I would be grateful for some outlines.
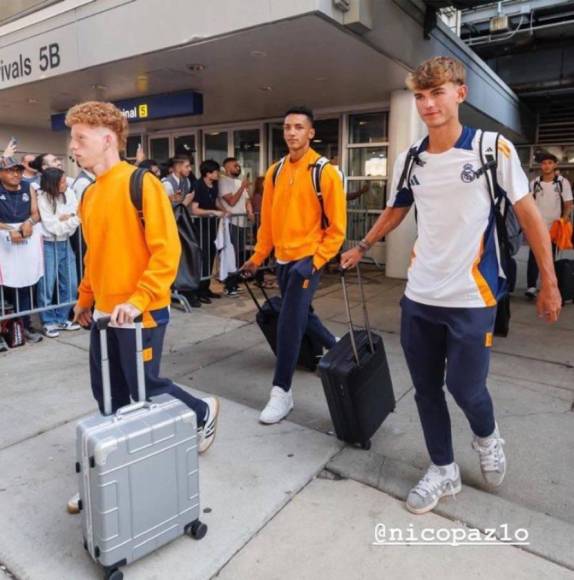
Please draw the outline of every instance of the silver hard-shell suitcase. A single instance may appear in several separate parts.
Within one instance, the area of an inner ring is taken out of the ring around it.
[[[161,395],[146,401],[143,350],[141,316],[136,322],[136,348],[139,401],[111,413],[111,391],[107,341],[108,317],[96,322],[100,334],[105,415],[96,414],[80,421],[77,426],[77,459],[76,470],[79,474],[80,504],[85,549],[103,567],[105,580],[120,580],[124,576],[118,567],[131,563],[184,534],[200,539],[207,533],[207,526],[200,521],[198,454],[197,447],[197,425],[195,413],[182,402],[169,395]]]

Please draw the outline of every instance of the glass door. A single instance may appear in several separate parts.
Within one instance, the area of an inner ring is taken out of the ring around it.
[[[234,156],[243,168],[243,174],[251,181],[261,174],[260,160],[261,154],[261,131],[257,128],[252,129],[241,129],[233,131]]]
[[[204,151],[203,160],[212,159],[221,164],[225,158],[229,156],[228,149],[229,136],[227,130],[206,130],[204,133]]]
[[[161,165],[166,165],[170,157],[170,136],[162,136],[160,137],[150,137],[149,142],[149,158],[154,160]]]

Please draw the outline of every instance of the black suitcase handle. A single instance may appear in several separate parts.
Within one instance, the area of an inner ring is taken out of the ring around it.
[[[259,301],[255,295],[252,288],[249,283],[255,276],[246,276],[242,273],[240,273],[239,278],[245,285],[247,290],[256,306],[259,311],[262,311],[262,307]],[[269,304],[270,308],[273,309],[273,307],[268,294],[265,290],[263,286],[259,286],[260,289],[267,304]]]
[[[354,329],[352,320],[350,304],[348,296],[346,280],[346,269],[342,268],[338,268],[340,273],[344,299],[346,308],[347,316],[350,332],[350,338],[353,351],[357,365],[360,366],[360,361],[354,333]],[[359,265],[357,264],[356,268],[357,274],[357,278],[361,296],[365,326],[367,333],[368,340],[371,352],[374,353],[375,351],[367,308],[361,274]]]

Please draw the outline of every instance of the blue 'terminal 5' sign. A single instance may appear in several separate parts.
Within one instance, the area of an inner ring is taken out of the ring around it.
[[[150,96],[118,101],[113,102],[123,113],[130,123],[184,116],[199,115],[203,113],[203,95],[194,91],[184,91],[176,93]],[[57,131],[66,130],[65,121],[65,112],[51,115],[51,122],[52,130]]]

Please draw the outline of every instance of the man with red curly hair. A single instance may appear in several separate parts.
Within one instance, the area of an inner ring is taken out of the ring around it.
[[[79,165],[95,175],[95,182],[83,193],[80,215],[87,247],[83,280],[80,284],[78,302],[74,309],[75,319],[84,326],[91,325],[90,350],[90,367],[92,391],[102,413],[103,405],[101,358],[98,333],[92,320],[111,315],[111,327],[108,333],[113,412],[130,403],[130,397],[137,400],[137,373],[135,359],[135,334],[133,320],[143,314],[143,330],[146,391],[147,397],[168,393],[182,401],[196,412],[199,431],[199,453],[205,452],[214,441],[219,405],[216,397],[198,399],[176,385],[171,380],[158,377],[165,333],[170,313],[171,286],[177,272],[181,251],[178,233],[171,205],[159,180],[149,173],[143,179],[143,225],[131,200],[129,183],[135,167],[120,159],[120,151],[125,149],[128,129],[127,120],[115,104],[102,102],[87,102],[71,107],[66,116],[66,125],[71,128],[70,149]],[[77,514],[79,497],[75,496],[68,504],[69,511]]]

